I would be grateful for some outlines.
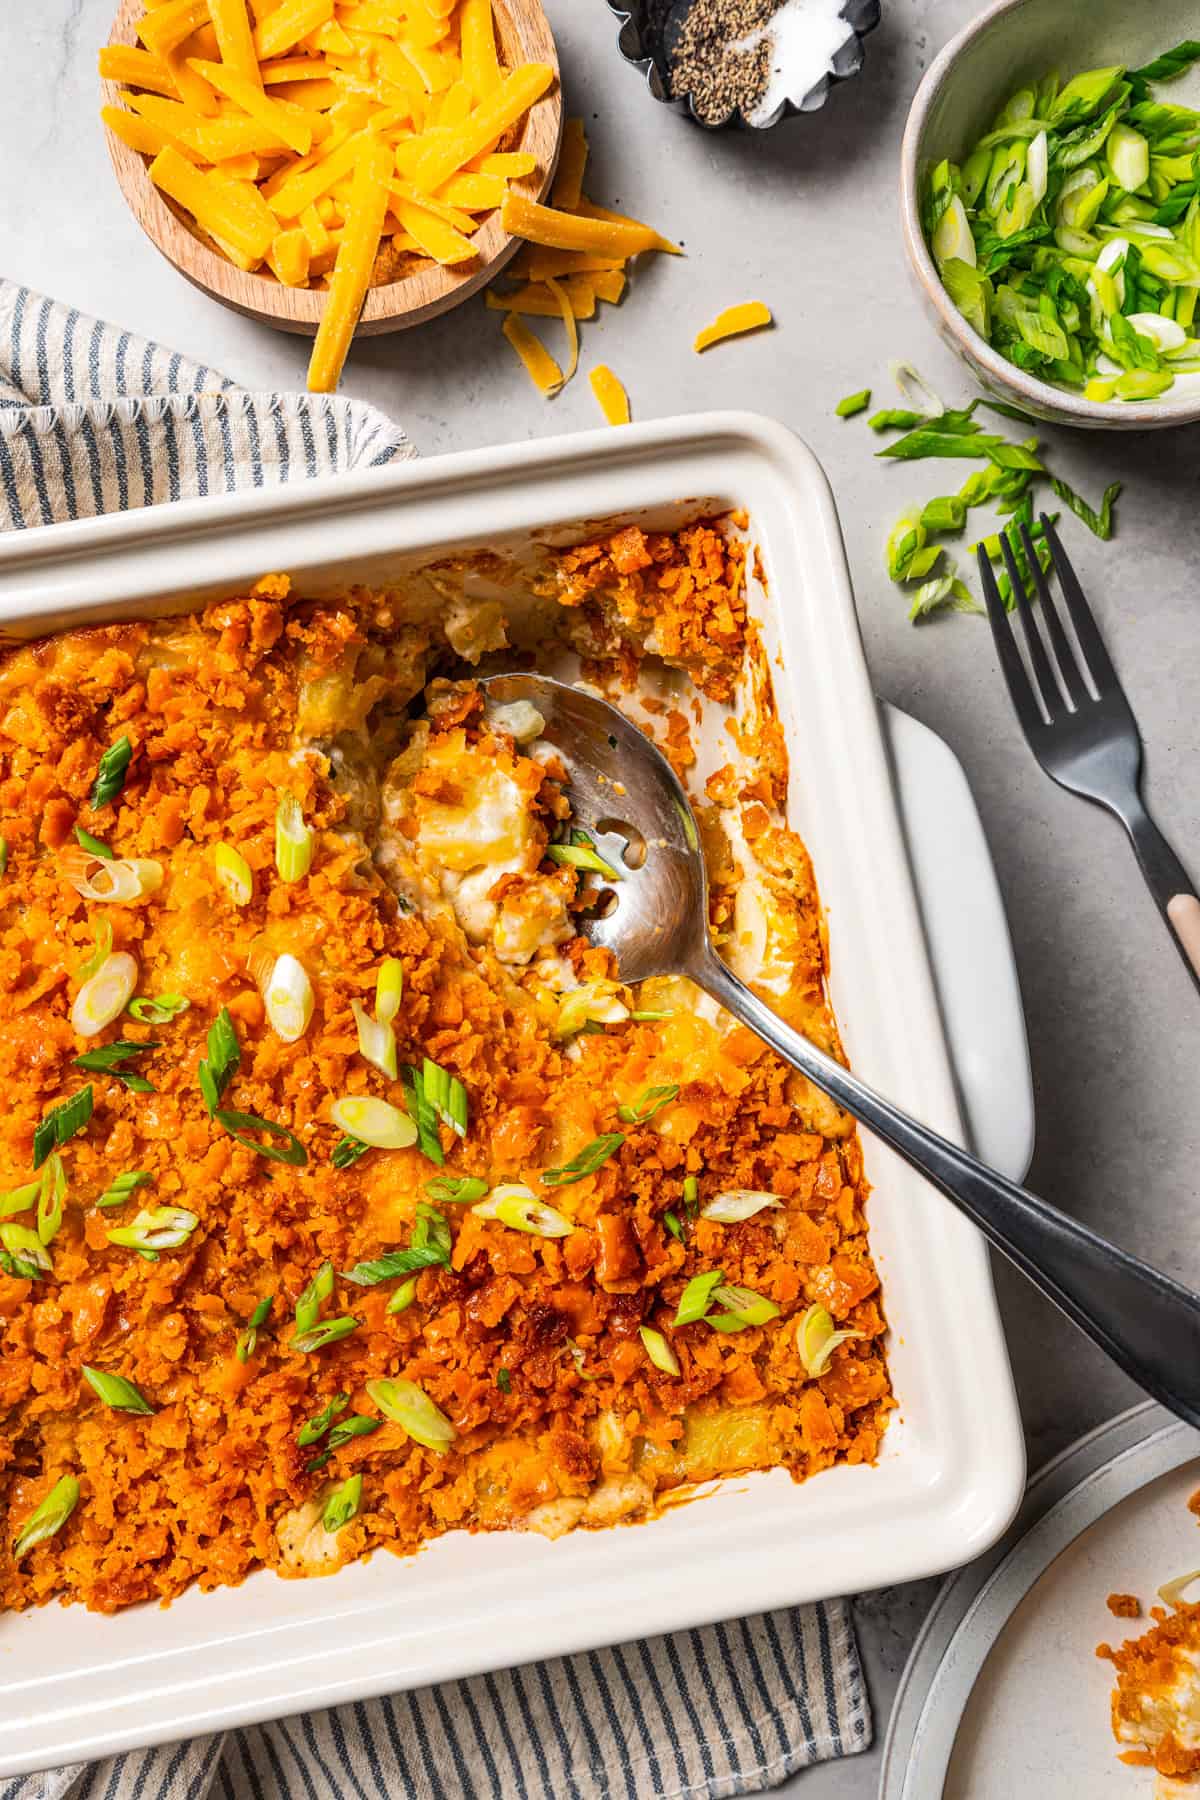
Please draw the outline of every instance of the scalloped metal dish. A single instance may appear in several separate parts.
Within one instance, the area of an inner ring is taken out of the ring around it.
[[[620,24],[617,41],[623,59],[644,74],[647,87],[654,98],[709,131],[733,127],[750,131],[768,130],[786,117],[821,110],[833,85],[857,76],[866,59],[862,39],[880,23],[881,0],[847,0],[840,12],[853,32],[836,54],[832,68],[798,103],[786,98],[767,118],[753,123],[736,107],[723,120],[710,122],[697,117],[690,95],[672,96],[668,78],[669,50],[694,0],[606,0]]]

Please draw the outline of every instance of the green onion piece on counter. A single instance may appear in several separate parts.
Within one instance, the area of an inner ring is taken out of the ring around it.
[[[101,1401],[112,1409],[151,1417],[157,1410],[144,1397],[134,1383],[121,1376],[82,1364],[81,1373]]]
[[[382,1024],[391,1024],[398,1014],[403,994],[404,978],[403,964],[398,957],[389,956],[381,963],[377,978],[375,1009],[375,1018]]]
[[[844,397],[836,404],[835,411],[836,415],[844,419],[852,417],[864,410],[870,404],[871,396],[871,388],[865,388]]]
[[[74,834],[81,848],[88,852],[92,856],[106,860],[115,860],[115,854],[111,847],[76,824],[74,828]]]
[[[92,810],[99,810],[110,804],[123,790],[127,772],[132,756],[132,745],[127,735],[122,735],[101,755],[90,800]]]
[[[224,1094],[240,1065],[240,1049],[232,1016],[226,1007],[222,1007],[207,1034],[207,1056],[200,1061],[198,1068],[199,1085],[210,1116],[215,1116]]]
[[[608,1133],[594,1139],[565,1164],[543,1172],[541,1179],[545,1185],[554,1186],[569,1185],[595,1173],[625,1142],[624,1133]]]
[[[689,1215],[694,1216],[698,1206],[699,1194],[699,1185],[698,1178],[694,1175],[689,1175],[684,1178],[682,1191],[684,1205]]]
[[[14,1560],[19,1560],[37,1545],[53,1537],[63,1528],[78,1502],[80,1495],[80,1484],[74,1476],[67,1475],[60,1478],[26,1520],[13,1545]]]
[[[818,1378],[825,1372],[834,1349],[843,1342],[867,1337],[864,1332],[853,1330],[836,1330],[830,1313],[817,1303],[807,1309],[798,1323],[795,1336],[797,1349],[806,1372],[811,1377]]]
[[[643,1325],[638,1331],[651,1363],[662,1372],[677,1377],[681,1372],[680,1365],[672,1348],[663,1334],[657,1330]]]
[[[111,923],[106,917],[101,917],[95,928],[95,946],[91,955],[74,972],[77,979],[81,984],[89,980],[98,973],[112,951],[113,943],[113,931]]]
[[[344,1135],[335,1146],[330,1159],[333,1167],[340,1170],[351,1166],[369,1151],[371,1146]]]
[[[361,1506],[363,1479],[360,1474],[349,1478],[330,1493],[326,1501],[322,1517],[322,1524],[327,1532],[336,1533],[355,1517]]]
[[[596,872],[614,881],[622,878],[619,871],[601,857],[589,835],[579,830],[572,830],[568,842],[549,845],[546,852],[548,859],[560,865],[570,866],[585,872]]]
[[[14,1278],[33,1281],[53,1272],[52,1258],[35,1230],[11,1221],[0,1223],[0,1269]]]
[[[33,1168],[39,1169],[53,1149],[62,1147],[77,1133],[85,1128],[93,1115],[94,1097],[90,1083],[54,1107],[44,1116],[35,1129],[33,1143]]]
[[[675,1317],[672,1323],[675,1328],[703,1319],[707,1312],[714,1292],[724,1280],[723,1272],[718,1269],[700,1274],[690,1279],[682,1293]]]
[[[8,871],[9,848],[7,839],[0,835],[0,876],[2,876]]]
[[[350,1003],[357,1030],[358,1050],[365,1060],[391,1080],[398,1079],[398,1066],[396,1038],[392,1023],[372,1018],[356,998]]]
[[[618,1117],[623,1123],[638,1124],[646,1123],[665,1107],[678,1098],[680,1091],[679,1083],[646,1087],[634,1103],[617,1106]]]
[[[254,1114],[218,1108],[213,1117],[225,1128],[239,1145],[271,1160],[292,1166],[305,1166],[308,1160],[307,1153],[302,1143],[290,1129],[276,1122],[264,1119]],[[283,1140],[283,1144],[260,1142],[252,1133],[265,1133],[273,1138]]]
[[[924,415],[910,409],[891,408],[881,410],[872,415],[868,423],[871,428],[878,432],[891,429],[912,430],[922,422]]]
[[[502,1367],[497,1370],[496,1381],[497,1388],[506,1395],[512,1394],[512,1380],[510,1371],[506,1367]]]
[[[434,1203],[459,1204],[468,1204],[481,1198],[487,1193],[489,1187],[485,1179],[474,1177],[455,1178],[442,1176],[428,1181],[424,1184],[426,1192]]]
[[[359,1095],[337,1099],[330,1108],[330,1119],[347,1135],[366,1146],[393,1150],[407,1148],[417,1140],[418,1130],[412,1118],[390,1103],[371,1096]]]
[[[141,1023],[153,1025],[165,1024],[189,1010],[191,1002],[184,996],[177,994],[164,994],[152,997],[146,996],[137,997],[130,1002],[128,1009],[132,1017]]]
[[[67,1182],[62,1157],[56,1151],[49,1156],[42,1170],[37,1207],[37,1234],[41,1243],[48,1246],[56,1236],[62,1223],[64,1204],[67,1191]]]
[[[345,1393],[337,1393],[331,1398],[323,1409],[304,1424],[297,1436],[297,1446],[303,1448],[315,1442],[328,1431],[336,1416],[343,1412],[349,1403],[349,1395]]]
[[[291,1346],[295,1351],[305,1354],[314,1353],[347,1336],[358,1328],[359,1320],[349,1316],[341,1316],[319,1323],[307,1331],[297,1331],[292,1337]]]
[[[297,1331],[304,1333],[317,1323],[323,1303],[331,1296],[334,1286],[334,1269],[331,1261],[325,1261],[302,1291],[295,1304],[295,1320]]]
[[[461,1138],[466,1136],[469,1115],[467,1094],[464,1084],[428,1058],[423,1058],[421,1078],[423,1090],[427,1101],[439,1118]]]
[[[304,879],[312,865],[315,837],[305,823],[299,801],[291,793],[286,793],[278,800],[275,823],[275,857],[277,872],[284,883],[294,883]]]
[[[439,1166],[444,1165],[445,1157],[438,1131],[438,1116],[425,1092],[422,1070],[407,1064],[402,1070],[401,1077],[410,1116],[410,1122],[415,1128],[418,1146],[422,1154]]]
[[[780,1208],[783,1204],[782,1199],[774,1193],[743,1189],[723,1190],[703,1206],[700,1216],[706,1219],[725,1224],[740,1222],[752,1218],[765,1209]]]
[[[967,509],[965,502],[959,495],[937,496],[926,503],[920,515],[920,522],[926,531],[936,531],[954,533],[962,529],[965,522]]]
[[[681,1244],[684,1240],[683,1228],[678,1217],[673,1211],[667,1210],[662,1215],[664,1225],[668,1232]]]
[[[388,1419],[399,1424],[414,1441],[441,1455],[457,1437],[457,1431],[448,1418],[418,1384],[409,1380],[383,1380],[368,1381],[365,1385],[368,1395]]]
[[[214,872],[221,887],[233,904],[242,907],[249,905],[253,898],[254,890],[253,871],[243,855],[234,847],[225,843],[218,843],[213,852]]]
[[[272,1293],[259,1302],[250,1316],[246,1326],[239,1335],[235,1347],[236,1359],[244,1365],[256,1351],[258,1333],[268,1322],[275,1297]]]
[[[130,1225],[108,1230],[105,1235],[110,1243],[144,1252],[157,1252],[183,1247],[199,1223],[197,1215],[183,1208],[165,1206],[140,1211]]]
[[[709,1313],[704,1321],[717,1330],[727,1334],[762,1325],[779,1315],[780,1309],[773,1301],[746,1288],[723,1283],[714,1290],[713,1299],[726,1309],[723,1313]]]
[[[0,1219],[27,1210],[38,1201],[42,1190],[42,1180],[39,1178],[0,1195]]]
[[[124,1203],[138,1187],[153,1182],[153,1176],[147,1171],[127,1171],[117,1176],[97,1199],[96,1204],[99,1208],[114,1208]]]
[[[1112,535],[1112,518],[1113,506],[1122,489],[1122,483],[1116,482],[1109,485],[1104,492],[1099,512],[1095,511],[1082,497],[1065,482],[1056,477],[1051,477],[1051,487],[1055,493],[1088,527],[1100,540],[1109,540]]]
[[[414,1274],[401,1284],[389,1301],[386,1310],[389,1315],[396,1315],[407,1311],[414,1301],[417,1287],[417,1278]]]

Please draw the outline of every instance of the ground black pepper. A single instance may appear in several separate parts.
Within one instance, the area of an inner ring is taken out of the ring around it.
[[[709,125],[722,124],[736,108],[747,115],[765,91],[769,77],[772,46],[768,36],[748,50],[734,47],[770,21],[784,0],[694,0],[670,51],[668,73],[671,94],[676,97],[689,95],[697,118]]]

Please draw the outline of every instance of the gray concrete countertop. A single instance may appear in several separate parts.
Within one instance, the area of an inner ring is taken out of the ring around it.
[[[944,465],[880,465],[863,418],[843,423],[832,412],[840,395],[868,384],[885,396],[889,357],[911,358],[949,401],[962,402],[971,386],[921,315],[904,267],[894,200],[898,149],[907,103],[932,54],[977,8],[971,0],[887,0],[861,77],[836,91],[824,111],[765,135],[705,135],[654,103],[616,52],[614,23],[603,0],[549,0],[571,110],[585,115],[594,150],[588,186],[596,200],[644,215],[687,247],[687,260],[649,259],[620,309],[583,328],[583,368],[606,360],[626,382],[639,419],[731,403],[773,414],[801,433],[826,465],[840,508],[877,691],[942,733],[965,763],[988,831],[1009,910],[1027,1008],[1040,1125],[1032,1183],[1049,1198],[1193,1284],[1200,1282],[1196,1171],[1200,1164],[1200,1005],[1114,823],[1042,778],[1021,741],[981,620],[954,617],[914,629],[881,567],[882,543],[899,508],[945,484]],[[257,389],[302,387],[307,346],[232,315],[186,285],[152,249],[120,202],[96,115],[95,50],[106,36],[116,0],[6,0],[4,39],[8,99],[0,114],[0,249],[5,274],[179,348]],[[1200,608],[1193,577],[1200,558],[1196,430],[1115,437],[1048,432],[1056,464],[1095,501],[1108,480],[1124,479],[1117,540],[1104,547],[1069,519],[1064,530],[1144,730],[1150,805],[1200,879]],[[352,352],[343,387],[402,421],[423,454],[594,426],[600,420],[585,378],[548,405],[536,395],[480,301],[410,334],[366,340]],[[996,1272],[1034,1465],[1137,1397],[1128,1382],[1005,1267]],[[800,1776],[787,1790],[810,1800],[864,1800],[875,1791],[879,1750],[896,1681],[933,1589],[928,1585],[862,1598],[857,1615],[877,1718],[874,1753]],[[778,330],[695,357],[691,337],[721,307],[753,296],[773,306]]]

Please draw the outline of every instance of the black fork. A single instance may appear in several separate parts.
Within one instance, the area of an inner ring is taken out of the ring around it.
[[[1019,524],[1021,543],[1038,595],[1049,648],[1044,644],[1008,531],[1001,533],[1001,544],[1027,647],[1033,680],[1025,668],[987,553],[980,545],[978,561],[992,631],[1003,673],[1025,738],[1044,772],[1060,785],[1106,808],[1120,820],[1130,837],[1141,871],[1196,985],[1200,989],[1200,900],[1181,862],[1147,812],[1140,793],[1142,745],[1139,729],[1074,571],[1051,520],[1043,512],[1040,522],[1079,649],[1078,657],[1061,620],[1026,524]]]

